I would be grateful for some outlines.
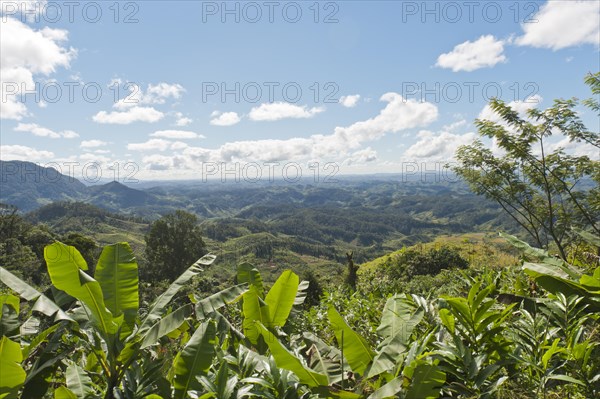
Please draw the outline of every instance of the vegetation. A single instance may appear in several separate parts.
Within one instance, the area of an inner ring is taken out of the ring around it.
[[[240,199],[238,214],[201,221],[186,211],[170,213],[153,221],[115,214],[84,204],[52,204],[24,217],[13,207],[2,207],[0,228],[0,398],[108,399],[227,398],[396,398],[583,399],[600,397],[600,237],[597,230],[598,161],[554,150],[549,154],[543,148],[548,134],[561,130],[569,139],[597,143],[598,134],[583,128],[574,111],[576,100],[558,101],[547,111],[533,111],[525,121],[500,102],[492,103],[507,125],[478,121],[481,135],[494,138],[505,151],[500,157],[477,143],[458,152],[462,163],[458,170],[476,191],[489,196],[509,211],[526,233],[522,236],[463,231],[463,224],[451,220],[474,212],[466,208],[457,213],[446,208],[447,202],[429,210],[417,202],[423,192],[403,197],[391,193],[388,183],[354,185],[352,190],[325,190],[329,199],[350,205],[344,211],[327,204],[318,188],[303,189],[303,205],[240,205],[253,197]],[[115,205],[132,190],[111,184],[110,195],[97,188],[90,191]],[[98,239],[126,234],[127,229],[140,248],[124,243],[105,245]],[[142,192],[130,198],[149,207],[159,195]],[[597,74],[586,79],[596,95],[600,90]],[[96,236],[74,231],[78,220]],[[588,99],[584,104],[597,111],[598,101]],[[208,249],[215,249],[223,260],[218,263]],[[278,190],[287,199],[299,193]],[[494,208],[477,207],[483,216]],[[517,165],[526,171],[517,175]]]
[[[170,279],[184,271],[187,266],[206,253],[205,246],[196,216],[185,211],[178,211],[167,215],[152,223],[149,232],[145,237],[147,266],[145,272],[155,280]]]

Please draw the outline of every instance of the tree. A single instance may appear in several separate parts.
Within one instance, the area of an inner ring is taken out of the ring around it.
[[[145,277],[155,280],[164,279],[171,280],[182,272],[190,265],[207,253],[198,222],[197,217],[190,213],[179,210],[173,213],[166,215],[152,224],[149,232],[145,237],[146,247],[145,251],[147,262],[144,272]]]
[[[574,238],[572,228],[580,228],[593,231],[596,235],[600,235],[600,207],[598,203],[600,176],[600,162],[585,156],[566,154],[564,145],[582,141],[600,150],[599,132],[588,131],[575,109],[580,103],[576,98],[567,100],[555,100],[553,106],[545,110],[529,109],[525,119],[501,100],[493,99],[489,106],[501,117],[502,123],[486,120],[475,120],[480,135],[494,140],[502,155],[497,154],[478,140],[473,144],[459,147],[457,154],[459,165],[452,169],[470,185],[474,192],[494,200],[518,223],[522,226],[540,248],[548,248],[549,244],[554,244],[561,258],[566,259],[567,249]],[[600,94],[600,72],[586,77],[586,83],[591,86],[593,94]],[[548,137],[557,134],[563,134],[566,140],[561,142],[562,146],[554,149]],[[587,100],[582,104],[598,112],[598,103],[594,100]]]

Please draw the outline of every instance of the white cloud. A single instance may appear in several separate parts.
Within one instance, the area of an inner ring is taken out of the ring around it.
[[[343,161],[344,166],[345,165],[362,164],[375,161],[377,160],[377,152],[370,147],[354,152],[350,157]]]
[[[185,90],[180,84],[170,84],[162,82],[155,85],[149,84],[144,91],[139,85],[132,83],[128,83],[126,86],[130,93],[126,96],[116,102],[113,106],[119,110],[126,110],[126,109],[143,105],[164,104],[168,98],[179,99]],[[117,79],[116,83],[121,85],[121,81]]]
[[[339,101],[342,106],[346,107],[351,108],[356,106],[361,96],[357,94],[356,95],[352,95],[344,96],[340,97]]]
[[[38,125],[33,123],[19,123],[14,129],[15,131],[22,132],[27,132],[39,137],[58,138],[75,138],[80,136],[76,132],[69,130],[58,132],[52,130]]]
[[[152,123],[161,120],[164,116],[164,114],[152,107],[134,107],[122,112],[116,111],[111,112],[101,111],[92,117],[93,121],[104,124],[128,124],[139,121]]]
[[[85,140],[81,142],[80,147],[83,148],[93,148],[105,146],[110,143],[100,140],[94,139],[92,140]]]
[[[290,118],[311,118],[315,115],[324,111],[324,108],[320,107],[314,107],[309,109],[307,106],[300,106],[284,102],[275,102],[273,103],[265,103],[257,107],[252,108],[249,114],[249,118],[254,121],[273,121]]]
[[[235,112],[226,112],[222,113],[218,111],[214,111],[211,115],[212,118],[210,122],[211,125],[220,126],[231,126],[239,123],[241,119],[239,115]]]
[[[186,117],[180,112],[176,112],[175,114],[176,120],[175,125],[181,127],[187,126],[193,122],[193,119]]]
[[[30,147],[19,145],[0,145],[0,159],[8,161],[9,160],[17,160],[40,161],[48,161],[54,158],[54,153],[49,151],[39,150]]]
[[[393,133],[412,128],[425,126],[437,119],[438,111],[434,104],[412,100],[405,100],[400,94],[388,93],[381,96],[381,101],[387,102],[386,106],[374,117],[364,121],[357,122],[347,127],[337,127],[331,135],[316,134],[308,137],[298,137],[282,140],[253,140],[229,142],[217,148],[187,147],[180,153],[171,155],[174,160],[170,161],[161,155],[146,159],[149,169],[185,168],[196,170],[201,162],[234,162],[239,161],[262,162],[296,161],[312,159],[342,160],[349,157],[367,161],[377,155],[371,149],[357,150],[366,142],[376,140],[388,133]],[[153,147],[159,151],[170,146],[166,144],[154,145],[144,143],[134,148],[144,148]]]
[[[475,133],[456,134],[445,131],[440,132],[439,134],[429,131],[420,131],[418,135],[419,140],[408,148],[403,154],[406,159],[434,160],[451,162],[454,158],[454,154],[459,146],[473,143],[477,136]]]
[[[445,131],[452,132],[456,130],[461,127],[465,127],[463,126],[467,125],[467,121],[465,119],[461,119],[448,125],[444,125],[442,129]]]
[[[600,1],[566,1],[554,0],[546,2],[532,18],[538,21],[521,24],[525,35],[516,38],[516,44],[524,46],[531,46],[541,48],[549,48],[554,50],[586,44],[600,45]]]
[[[133,151],[165,151],[169,149],[174,150],[181,150],[185,149],[189,147],[186,143],[179,141],[172,142],[172,141],[161,139],[151,139],[147,141],[142,143],[130,143],[127,145],[127,149]]]
[[[453,72],[464,71],[473,71],[482,68],[491,67],[501,62],[505,62],[507,58],[503,55],[504,47],[504,41],[495,39],[493,35],[485,35],[473,42],[467,41],[454,47],[451,52],[440,55],[437,60],[436,66],[443,68],[450,68]]]
[[[152,123],[159,121],[164,117],[164,113],[153,107],[141,105],[164,104],[168,98],[178,99],[185,90],[180,84],[168,84],[163,82],[155,85],[149,84],[145,91],[138,85],[134,84],[127,84],[127,87],[130,92],[127,96],[117,101],[113,106],[117,111],[110,112],[104,111],[100,111],[91,118],[96,122],[107,124],[129,124],[137,121]],[[111,84],[121,85],[122,81],[119,79],[112,79]]]
[[[58,67],[69,67],[71,60],[76,56],[76,51],[72,48],[66,49],[59,43],[67,39],[67,31],[58,29],[44,28],[40,30],[36,30],[12,17],[3,16],[1,24],[0,47],[0,96],[3,100],[0,104],[0,118],[19,120],[28,115],[26,105],[19,101],[19,96],[26,87],[29,91],[34,89],[34,75],[42,75],[47,76],[55,72]]]
[[[153,137],[172,139],[186,139],[205,138],[205,136],[191,131],[175,130],[159,130],[149,135]]]

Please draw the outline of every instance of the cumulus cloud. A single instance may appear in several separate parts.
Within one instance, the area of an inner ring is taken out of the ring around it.
[[[50,129],[40,126],[34,123],[19,123],[14,129],[15,131],[22,132],[27,132],[39,137],[58,138],[76,138],[80,136],[75,132],[70,130],[66,130],[59,132],[54,131]]]
[[[85,140],[81,142],[80,147],[83,148],[93,148],[105,146],[109,143],[101,140],[94,139],[92,140]]]
[[[467,41],[454,47],[451,52],[442,54],[438,57],[436,66],[443,68],[450,68],[453,72],[464,71],[473,71],[481,68],[492,67],[501,62],[505,62],[507,58],[503,55],[504,47],[504,41],[498,40],[492,35],[485,35],[473,42]]]
[[[524,35],[517,38],[515,42],[519,45],[558,50],[564,48],[586,44],[600,45],[600,1],[566,1],[554,0],[546,2],[532,18],[537,21],[522,24]]]
[[[365,162],[377,155],[370,149],[358,150],[364,143],[376,140],[387,134],[417,127],[423,127],[438,119],[438,109],[434,104],[405,99],[397,93],[385,93],[380,100],[388,104],[375,116],[367,120],[358,122],[346,127],[338,127],[329,135],[316,134],[306,137],[297,137],[280,140],[275,139],[228,142],[215,149],[189,146],[173,156],[174,161],[169,161],[159,154],[145,158],[147,162],[154,162],[147,167],[156,169],[175,168],[182,168],[197,169],[200,162],[272,162],[326,158],[331,160],[335,159],[354,158]],[[159,151],[163,148],[171,148],[167,143],[153,145],[141,143],[145,146],[135,146],[136,149],[152,147]]]
[[[180,84],[170,84],[162,82],[155,85],[149,84],[145,90],[139,85],[132,83],[128,83],[126,86],[130,93],[126,96],[115,103],[114,108],[121,110],[143,105],[164,104],[167,99],[179,99],[185,90]],[[116,80],[117,84],[121,85],[122,81]]]
[[[367,148],[354,152],[351,156],[343,161],[343,165],[363,164],[375,161],[377,160],[377,152],[373,149],[371,147],[367,147]]]
[[[172,141],[161,139],[151,139],[147,141],[140,143],[130,143],[127,145],[127,149],[133,151],[139,151],[143,152],[148,151],[165,151],[169,149],[174,150],[182,150],[188,147],[188,144],[180,141]]]
[[[352,95],[344,96],[340,97],[339,102],[339,103],[345,107],[350,108],[355,107],[360,99],[360,95],[356,94],[357,95]]]
[[[149,135],[152,137],[171,139],[186,139],[205,138],[205,136],[191,131],[177,130],[159,130]]]
[[[60,43],[67,39],[68,34],[65,30],[46,28],[36,30],[12,17],[3,16],[0,39],[0,95],[3,100],[0,104],[0,118],[5,119],[19,120],[28,115],[27,107],[18,98],[24,89],[33,90],[35,82],[34,75],[40,75],[48,76],[53,73],[60,67],[69,67],[71,61],[76,55],[76,51],[72,48],[66,48]]]
[[[240,122],[241,120],[240,116],[235,112],[226,112],[222,113],[219,111],[214,111],[211,115],[212,119],[210,120],[210,124],[217,126],[231,126],[236,124]]]
[[[176,120],[175,125],[179,127],[183,127],[188,125],[192,123],[193,121],[193,119],[186,117],[180,112],[176,112],[175,114]]]
[[[409,147],[404,153],[405,159],[413,159],[439,161],[450,161],[454,159],[454,155],[459,146],[473,143],[477,136],[475,133],[456,134],[445,131],[438,133],[430,132],[432,131],[423,130],[418,133],[418,141]]]
[[[252,108],[249,114],[249,118],[254,121],[273,121],[291,118],[295,119],[306,118],[311,118],[317,114],[323,112],[325,108],[319,107],[308,108],[306,105],[300,106],[284,102],[276,102],[272,103],[264,103],[257,107]]]
[[[149,84],[144,91],[138,84],[128,83],[127,87],[130,92],[127,96],[117,101],[112,107],[117,110],[110,112],[104,111],[100,111],[92,117],[93,121],[104,124],[130,124],[134,122],[144,122],[153,123],[159,121],[164,117],[164,113],[149,105],[158,104],[164,104],[167,99],[179,99],[185,90],[181,85],[161,82],[155,85]],[[114,78],[111,84],[121,85],[123,81]]]
[[[54,158],[54,153],[49,151],[39,150],[31,147],[19,145],[0,145],[0,159],[7,161],[10,160],[17,160],[40,161],[48,161]]]
[[[101,111],[92,117],[93,121],[103,124],[130,124],[138,121],[151,123],[159,121],[164,117],[164,113],[161,112],[152,107],[136,107],[138,106],[127,109],[126,111],[115,111],[111,112]]]

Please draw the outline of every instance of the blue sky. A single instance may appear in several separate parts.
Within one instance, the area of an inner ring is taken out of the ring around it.
[[[457,146],[472,142],[476,136],[473,119],[495,117],[485,106],[489,97],[497,95],[521,111],[533,106],[548,107],[554,98],[591,96],[583,81],[585,73],[599,71],[600,3],[594,1],[508,2],[401,2],[389,1],[287,2],[234,2],[170,1],[51,3],[2,0],[1,43],[1,158],[76,164],[78,168],[95,161],[106,171],[111,165],[132,163],[139,179],[195,178],[209,165],[235,165],[295,162],[303,168],[310,162],[335,163],[341,173],[401,172],[405,162],[451,162]],[[573,152],[597,156],[590,148],[555,137],[554,142]],[[598,117],[581,108],[582,116],[590,128],[599,129]]]

